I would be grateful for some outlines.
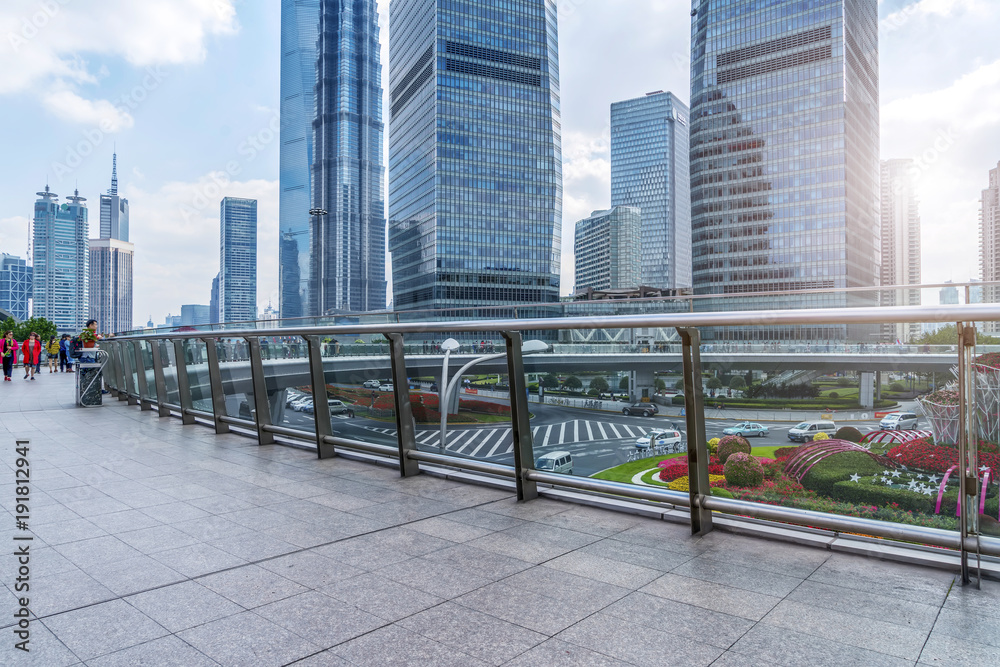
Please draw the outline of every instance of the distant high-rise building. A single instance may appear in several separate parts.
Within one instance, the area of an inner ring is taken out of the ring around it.
[[[151,314],[150,317],[145,327],[150,329],[155,328],[152,318]]]
[[[89,240],[89,317],[97,320],[101,330],[111,332],[123,332],[133,329],[133,271],[134,245],[129,242],[129,209],[128,200],[118,195],[117,158],[115,153],[113,160],[111,186],[107,193],[100,195],[100,238]]]
[[[879,283],[879,225],[878,0],[774,0],[770,2],[700,2],[692,14],[691,171],[693,280],[695,294],[743,294],[800,290],[804,294],[698,300],[697,309],[802,308],[875,305],[875,292],[828,293],[833,288],[874,287]],[[828,340],[846,338],[871,341],[872,327],[840,324],[768,328],[750,324],[706,332],[706,338]]]
[[[8,313],[17,321],[27,320],[30,312],[29,305],[32,298],[33,280],[33,268],[27,265],[27,260],[7,254],[1,254],[0,259],[0,309]]]
[[[881,286],[921,285],[921,241],[919,207],[914,176],[914,162],[909,159],[896,159],[881,162]],[[884,290],[880,291],[881,305],[891,306],[904,305],[921,305],[921,294],[919,289],[903,290]],[[920,324],[898,323],[882,325],[883,338],[891,342],[895,341],[908,342],[921,334]]]
[[[210,300],[210,308],[209,323],[215,324],[220,322],[219,282],[221,277],[217,274],[213,279],[211,287]]]
[[[577,222],[575,230],[575,291],[579,292],[588,288],[596,290],[635,288],[640,286],[643,248],[641,244],[643,223],[640,208],[626,206],[618,206],[608,210],[594,211],[591,216]]]
[[[196,326],[210,324],[210,305],[185,304],[181,306],[181,326]]]
[[[317,43],[319,31],[320,0],[281,0],[280,140],[279,199],[279,307],[293,317],[308,316],[310,263],[310,220],[309,211],[312,206],[313,120],[315,116],[314,91],[316,84]]]
[[[257,231],[257,200],[227,197],[222,200],[220,207],[220,261],[219,284],[219,322],[247,321],[256,319]]]
[[[453,0],[435,3],[424,0],[395,0],[390,4],[389,247],[392,257],[394,307],[398,310],[555,302],[558,298],[561,243],[562,187],[557,13],[555,0],[509,0],[501,6],[487,0]]]
[[[34,208],[32,243],[33,287],[32,316],[47,318],[55,324],[60,332],[75,333],[82,329],[88,318],[88,211],[85,198],[79,196],[77,190],[60,205],[56,194],[46,185],[45,190],[39,193]]]
[[[320,24],[317,48],[315,100],[316,115],[312,123],[315,155],[312,167],[312,198],[314,207],[326,211],[325,215],[312,216],[310,272],[310,315],[320,315],[330,312],[384,310],[386,302],[385,260],[385,226],[382,96],[378,16],[375,0],[322,0],[320,7]]]
[[[948,286],[940,289],[939,294],[939,305],[957,305],[959,302],[959,294],[956,286]]]
[[[979,237],[981,279],[986,282],[1000,281],[1000,162],[997,167],[989,171],[989,187],[982,191],[981,202]],[[996,286],[982,286],[982,298],[985,303],[1000,303],[1000,289]],[[1000,322],[984,322],[982,326],[984,331],[991,333],[1000,333]]]
[[[689,109],[673,93],[658,91],[639,98],[614,103],[611,107],[611,205],[638,206],[642,216],[642,240],[641,281],[635,281],[634,286],[641,284],[661,288],[691,287],[691,223],[689,153]]]

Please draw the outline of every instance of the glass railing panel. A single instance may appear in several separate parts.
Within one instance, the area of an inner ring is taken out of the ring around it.
[[[321,338],[326,397],[330,406],[331,434],[335,437],[395,447],[398,443],[396,429],[394,391],[388,343],[384,337],[367,334],[328,336]]]
[[[166,391],[165,401],[173,405],[180,405],[177,380],[177,368],[175,354],[175,348],[172,342],[164,339],[156,339],[152,344],[159,345],[160,357],[163,368],[164,380]]]
[[[126,383],[126,388],[130,386],[134,391],[138,391],[137,378],[135,367],[135,356],[133,342],[129,341],[125,341],[121,343],[120,353],[124,368],[124,375],[130,379]]]
[[[307,345],[302,338],[295,336],[262,336],[260,340],[261,352],[272,424],[315,434],[314,404]],[[247,405],[241,416],[247,419],[254,409],[253,390],[251,385],[244,394]],[[246,375],[249,379],[249,365],[246,365]]]
[[[157,390],[153,368],[151,341],[144,340],[135,342],[140,351],[140,355],[142,366],[138,371],[146,377],[146,391],[143,398],[154,402],[157,401]]]
[[[186,367],[192,402],[192,408],[206,412],[213,413],[213,407],[210,378],[208,368],[206,343],[199,339],[186,339],[183,343]]]
[[[249,360],[249,346],[244,338],[221,337],[214,340],[216,351],[219,361],[220,371],[225,398],[227,415],[253,421],[254,408],[252,379]]]

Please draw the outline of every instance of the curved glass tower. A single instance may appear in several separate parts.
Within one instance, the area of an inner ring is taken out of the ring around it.
[[[394,306],[396,310],[545,303],[558,300],[562,205],[561,144],[557,14],[554,0],[511,0],[500,4],[483,0],[393,0],[390,6],[389,248],[392,254]]]
[[[873,287],[879,284],[879,186],[878,37],[877,0],[736,0],[729,2],[695,0],[692,24],[691,171],[693,282],[696,294],[747,294],[734,299],[699,301],[699,308],[758,309],[874,305],[874,292],[856,296],[823,292],[832,288]],[[729,329],[727,335],[741,340],[758,337],[827,340],[849,337],[870,341],[870,331],[849,331],[845,324],[771,330],[757,326]],[[777,296],[765,293],[803,290],[802,294]]]

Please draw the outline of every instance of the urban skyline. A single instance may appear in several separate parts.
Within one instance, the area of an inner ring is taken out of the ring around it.
[[[134,258],[135,246],[129,242],[129,202],[118,194],[117,165],[117,156],[115,152],[112,161],[111,185],[106,194],[100,194],[100,238],[89,240],[89,317],[97,320],[102,330],[110,332],[128,331],[134,326],[133,313]]]
[[[883,42],[904,37],[910,38],[928,28],[931,19],[947,18],[954,21],[956,25],[961,24],[963,20],[967,23],[973,13],[971,10],[964,13],[958,9],[951,11],[942,11],[939,15],[925,10],[907,12],[900,16],[896,16],[901,6],[908,3],[898,3],[886,2],[883,14]],[[588,73],[588,80],[598,80],[600,90],[594,90],[600,95],[608,95],[609,101],[615,99],[625,99],[631,95],[613,92],[616,86],[627,85],[632,87],[632,96],[641,95],[642,91],[658,87],[669,88],[683,92],[683,87],[671,82],[668,75],[659,86],[648,84],[648,75],[643,83],[635,84],[636,77],[628,73],[623,77],[624,81],[620,83],[606,76],[602,76],[600,72]],[[594,19],[595,13],[601,11],[597,8],[581,8],[576,12],[569,15],[569,20],[563,28],[560,38],[561,50],[566,51],[565,43],[568,35],[571,46],[573,37],[577,38],[576,44],[580,45],[579,36],[589,30],[594,30],[595,24],[601,22]],[[916,169],[921,170],[920,177],[920,185],[922,189],[930,189],[931,181],[935,173],[932,159],[928,160],[926,155],[922,155],[920,148],[928,149],[935,144],[923,137],[921,140],[914,139],[914,149],[909,151],[891,150],[884,149],[881,154],[886,157],[903,156],[909,155],[920,156],[916,161]],[[568,183],[579,183],[580,171],[588,169],[589,157],[585,156],[582,160],[578,158],[580,154],[579,148],[581,137],[572,137],[570,141],[571,147],[574,143],[576,147],[570,151],[565,160],[567,172],[570,179]],[[600,188],[588,187],[586,191],[588,197],[592,196],[603,201],[581,201],[580,190],[571,198],[567,198],[568,204],[567,209],[574,208],[579,211],[581,206],[586,206],[585,212],[571,219],[578,219],[584,216],[591,210],[602,208],[608,205],[607,195],[601,195]],[[956,158],[962,158],[958,161],[965,160],[969,164],[967,157],[969,137],[959,134],[958,139],[949,150],[941,153],[938,161],[938,165],[950,164]],[[906,81],[906,77],[895,76],[887,86],[895,97],[895,99],[886,99],[884,107],[888,109],[887,118],[898,120],[900,115],[900,105],[893,102],[904,98],[900,91],[901,82]],[[577,48],[570,58],[563,57],[564,67],[568,67],[571,71],[575,68],[579,81],[579,69],[592,61],[587,53]],[[927,90],[945,89],[949,80],[941,78],[941,72],[935,72],[932,67],[931,72],[925,72],[922,76],[925,80]],[[576,121],[572,120],[570,115],[566,116],[565,121],[568,128],[574,121],[579,128],[580,113],[583,108],[579,103],[571,104],[565,99],[563,105],[564,114],[572,114],[576,116]],[[941,274],[942,270],[947,270],[948,263],[924,261],[925,266],[931,271],[938,272],[928,277],[930,282],[937,281],[949,276],[947,273]],[[234,178],[236,188],[244,188],[246,183],[254,179],[256,173],[261,173],[256,168],[263,164],[259,160],[252,165],[255,169],[246,171],[246,177],[237,174],[238,178]],[[925,230],[929,224],[933,234],[935,229],[939,229],[940,214],[929,216],[925,205],[922,211],[925,222]],[[249,34],[254,28],[253,23],[254,19],[252,14],[246,14],[241,10],[241,16],[243,34]],[[13,241],[4,245],[3,249],[13,254],[23,254],[23,250],[19,253],[18,249],[27,243],[5,236],[4,238]],[[618,26],[625,24],[637,25],[636,13],[630,10],[627,17],[623,11],[620,21],[611,23]],[[970,218],[966,215],[948,219],[949,224],[959,224],[970,225]],[[925,243],[925,253],[938,251],[945,244],[939,243]],[[149,278],[137,277],[137,290],[148,290]],[[933,125],[930,139],[936,139],[938,133],[949,129],[945,126]],[[980,159],[978,168],[972,171],[979,174],[974,181],[978,182],[984,181],[982,175],[985,170]],[[561,292],[566,294],[571,288],[572,283],[566,280],[564,270]],[[659,44],[668,43],[659,38],[663,31],[654,31],[645,33],[651,38],[657,38]],[[155,181],[146,188],[145,195],[157,195]],[[964,246],[970,249],[974,248],[975,239],[971,239],[965,234]],[[948,148],[950,139],[946,137],[937,144],[939,153],[942,146]],[[954,76],[971,70],[953,66],[952,72]],[[177,206],[167,206],[162,208],[176,217]],[[235,149],[238,142],[223,142],[223,144],[234,147],[232,151],[234,155],[239,155]],[[925,105],[920,105],[921,113],[926,113],[932,106]],[[134,173],[128,175],[122,180],[128,179],[134,182],[137,177]],[[964,264],[953,263],[949,265],[956,268],[950,270],[959,270]],[[266,124],[259,120],[249,120],[263,128]],[[110,141],[101,148],[107,151],[106,155],[110,153]],[[954,237],[957,241],[964,235],[949,233],[949,237]],[[606,114],[607,106],[604,106],[604,111],[599,110],[602,105],[598,104],[597,113]],[[277,219],[277,215],[267,215],[271,224]],[[144,171],[148,171],[147,159],[140,166]],[[211,65],[213,51],[210,49],[207,64]],[[258,295],[258,303],[266,303],[266,299]],[[265,218],[261,217],[262,233],[264,233]],[[977,138],[975,144],[990,143]],[[971,126],[967,124],[962,128],[966,132],[970,132],[965,127],[975,127],[975,123]],[[136,201],[135,196],[129,193],[134,207]],[[945,24],[939,29],[948,30],[950,24]],[[227,163],[223,159],[218,162],[219,166],[223,166]],[[151,310],[148,306],[140,307],[140,311]],[[274,143],[269,147],[273,150],[277,148],[278,143]],[[921,192],[921,201],[929,198]],[[151,276],[156,275],[162,277],[162,273],[151,272]],[[940,211],[940,203],[935,205],[932,201],[932,206],[937,206],[936,210]],[[140,117],[132,114],[137,121],[143,121]],[[677,10],[672,9],[667,12],[668,16]],[[152,106],[147,105],[147,110],[155,107],[158,102]],[[85,178],[84,172],[78,170],[81,177]],[[136,126],[137,131],[142,123],[138,122]],[[976,218],[971,218],[971,223],[975,224]],[[904,23],[899,22],[901,18],[907,19]],[[61,190],[65,189],[65,184],[57,189]],[[270,206],[262,200],[262,206]],[[238,126],[236,132],[243,134]],[[883,49],[883,58],[888,49]],[[172,84],[174,80],[167,79],[168,83]],[[241,40],[230,40],[235,44]],[[941,58],[952,54],[944,53]],[[579,97],[579,86],[576,87],[578,97]],[[170,74],[176,77],[176,70]],[[19,224],[22,230],[27,226]],[[177,313],[176,308],[176,303],[172,309]],[[669,66],[664,71],[669,74]],[[570,214],[568,209],[566,218],[569,218]],[[955,277],[959,278],[965,277],[960,274]],[[210,279],[212,275],[207,275],[206,280]],[[243,163],[244,168],[250,163]],[[162,251],[161,247],[153,250]],[[237,191],[232,194],[243,194]],[[565,242],[562,247],[566,248],[567,244]],[[606,17],[602,13],[597,15]],[[223,42],[230,38],[223,38]],[[978,201],[974,210],[978,208]],[[974,265],[971,272],[975,272]],[[112,71],[117,73],[113,66]],[[974,185],[973,192],[977,191]],[[586,15],[583,9],[587,9]],[[682,14],[686,17],[686,11]],[[990,62],[988,56],[986,62]],[[219,194],[227,194],[225,191]],[[970,184],[973,179],[969,178]],[[982,18],[982,11],[979,17]],[[570,29],[565,29],[567,25]],[[668,61],[666,65],[671,65]],[[161,214],[160,219],[164,219]],[[909,79],[913,79],[912,75]],[[276,279],[273,283],[277,283]]]

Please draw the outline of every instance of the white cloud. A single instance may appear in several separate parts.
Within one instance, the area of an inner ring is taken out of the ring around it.
[[[968,131],[1000,122],[1000,60],[980,66],[959,78],[945,88],[920,93],[892,101],[882,106],[882,125],[890,129],[894,123],[925,126],[929,122],[944,122],[959,125]]]
[[[45,93],[42,98],[43,105],[56,117],[69,122],[97,127],[101,127],[103,131],[112,133],[132,127],[134,123],[133,117],[124,109],[115,107],[112,103],[106,100],[93,101],[82,98],[74,92],[69,90],[58,91]]]
[[[0,219],[0,252],[21,257],[26,258],[25,254],[27,249],[26,240],[28,237],[27,231],[29,223],[29,218],[24,216],[14,216]]]
[[[168,182],[157,190],[148,192],[130,184],[123,193],[130,199],[130,240],[136,244],[134,310],[135,323],[145,323],[151,313],[155,323],[161,323],[167,313],[179,314],[181,304],[209,304],[211,283],[219,268],[219,203],[225,195],[258,199],[258,275],[258,304],[261,311],[270,299],[277,305],[278,182],[267,180],[229,181],[223,171],[205,175],[193,182]]]

